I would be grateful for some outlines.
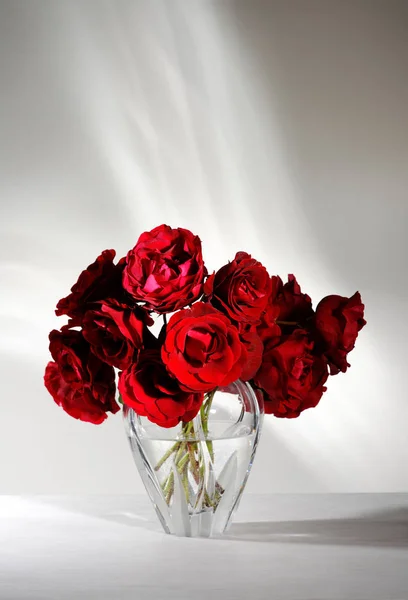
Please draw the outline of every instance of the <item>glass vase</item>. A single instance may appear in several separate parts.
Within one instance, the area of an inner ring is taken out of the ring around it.
[[[238,380],[227,387],[214,390],[206,394],[200,412],[192,421],[167,429],[152,423],[146,418],[138,416],[132,409],[124,405],[123,410],[125,428],[136,465],[165,533],[190,537],[207,537],[218,536],[227,530],[234,512],[237,508],[251,469],[260,436],[263,417],[263,404],[261,396],[253,390],[250,384]]]

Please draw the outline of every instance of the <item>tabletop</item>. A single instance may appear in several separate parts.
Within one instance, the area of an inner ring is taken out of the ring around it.
[[[0,496],[0,600],[172,600],[220,598],[224,600],[408,600],[408,494],[381,494],[257,495],[245,494],[228,536],[218,539],[179,538],[164,534],[146,496]]]

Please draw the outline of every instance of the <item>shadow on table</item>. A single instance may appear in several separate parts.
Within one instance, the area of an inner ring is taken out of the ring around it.
[[[238,541],[249,541],[269,543],[284,543],[318,545],[334,545],[401,548],[408,548],[408,507],[395,507],[397,508],[347,518],[281,521],[245,522],[234,522],[228,532],[219,540]],[[88,497],[56,497],[36,498],[36,501],[55,506],[61,509],[129,527],[136,527],[156,533],[164,534],[148,498],[135,498],[131,496],[110,496],[104,497],[90,496]]]
[[[408,547],[408,508],[404,507],[351,518],[312,520],[298,521],[233,523],[228,533],[223,538],[228,540],[251,541],[271,543],[284,543],[361,546],[399,548]]]
[[[61,510],[126,526],[140,528],[158,533],[163,533],[161,526],[147,497],[124,496],[108,495],[104,496],[90,495],[82,496],[57,496],[35,497],[35,501],[44,504],[52,506]]]

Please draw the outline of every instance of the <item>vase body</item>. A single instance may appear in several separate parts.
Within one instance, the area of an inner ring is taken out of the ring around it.
[[[238,380],[225,388],[220,388],[208,394],[200,412],[191,422],[169,429],[161,427],[138,415],[129,407],[123,406],[124,422],[132,453],[138,470],[161,523],[166,533],[191,537],[205,537],[218,536],[227,530],[234,512],[237,508],[251,469],[260,436],[263,418],[263,402],[249,384]]]

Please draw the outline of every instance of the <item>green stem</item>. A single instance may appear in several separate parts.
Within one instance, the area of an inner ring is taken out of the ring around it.
[[[207,506],[208,507],[212,507],[212,501],[206,489],[204,493],[205,495],[205,503]]]
[[[176,467],[181,474],[184,465],[188,465],[188,461],[186,457],[188,458],[188,452],[186,456],[185,452],[188,448],[188,443],[185,441],[177,441],[164,455],[156,465],[155,470],[158,471],[169,458],[175,453],[174,462]],[[174,474],[172,470],[161,486],[167,503],[168,505],[174,492]],[[193,429],[193,424],[191,421],[185,424],[184,422],[182,431],[185,437],[188,437]],[[181,469],[180,467],[181,461],[182,463]]]
[[[171,455],[178,450],[179,446],[182,443],[178,441],[167,451],[156,465],[154,469],[156,471],[158,471]]]
[[[165,486],[163,491],[166,501],[166,502],[169,506],[169,504],[174,491],[174,474],[175,473],[171,472],[167,480],[167,482]]]
[[[211,460],[214,461],[214,451],[212,441],[207,439],[209,432],[209,418],[211,407],[216,389],[206,394],[198,415],[198,422],[201,421],[201,427],[205,440],[196,439],[199,432],[195,432],[194,421],[183,423],[181,432],[182,436],[180,440],[174,443],[170,449],[164,454],[155,467],[155,471],[159,471],[168,460],[174,455],[173,462],[181,478],[187,501],[189,503],[189,486],[188,475],[190,471],[195,482],[199,487],[199,491],[204,492],[204,501],[207,506],[212,506],[216,500],[210,498],[204,482],[206,469],[206,463],[205,456],[202,451],[202,442],[205,441]],[[174,493],[174,473],[172,469],[164,482],[163,481],[162,488],[166,503],[169,505]],[[216,489],[216,496],[220,495],[220,490]],[[200,494],[196,493],[199,499]]]
[[[188,472],[188,463],[187,461],[183,469],[182,478],[182,482],[186,499],[188,505],[189,502],[189,491]]]
[[[181,442],[181,443],[177,451],[174,461],[177,467],[178,463],[183,456],[185,452],[185,449],[187,445],[186,442]]]
[[[211,407],[216,390],[216,388],[208,393],[205,401],[201,407],[200,411],[200,415],[202,423],[203,432],[207,438],[208,432],[208,423]],[[214,456],[213,445],[212,441],[206,440],[206,444],[212,461],[214,461]]]
[[[187,446],[190,458],[190,461],[191,471],[196,484],[199,484],[199,464],[196,458],[193,447],[191,443],[188,443]]]
[[[187,465],[190,459],[190,457],[188,453],[182,457],[182,458],[176,465],[177,469],[180,474],[182,473],[185,466],[186,465]]]

